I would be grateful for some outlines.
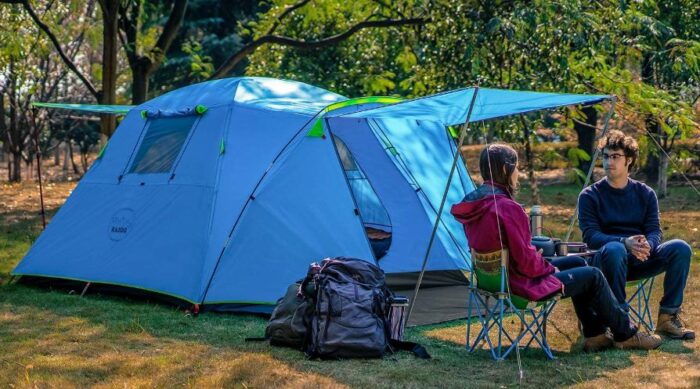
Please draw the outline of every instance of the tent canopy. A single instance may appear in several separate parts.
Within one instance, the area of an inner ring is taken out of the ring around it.
[[[506,90],[470,87],[424,97],[346,115],[344,116],[355,118],[390,119],[408,119],[439,122],[446,126],[466,123],[468,110],[474,94],[478,90],[472,114],[469,121],[474,122],[487,120],[534,111],[579,104],[593,104],[612,99],[612,96],[604,95],[567,94]]]
[[[111,105],[89,104],[58,103],[33,102],[31,106],[43,108],[60,109],[84,112],[106,114],[125,115],[136,106],[128,105]]]

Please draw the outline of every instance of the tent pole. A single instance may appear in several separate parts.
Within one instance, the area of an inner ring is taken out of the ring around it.
[[[36,123],[37,108],[32,108],[32,122],[33,126],[34,138],[36,150],[37,174],[38,182],[39,186],[41,218],[42,218],[42,230],[46,228],[46,221],[44,200],[43,193],[41,166],[42,161],[41,150],[39,142],[39,130]]]
[[[465,122],[462,126],[455,154],[452,163],[451,168],[439,208],[436,215],[436,220],[434,224],[427,249],[423,260],[421,270],[414,291],[413,295],[409,303],[408,313],[404,323],[408,323],[414,307],[418,293],[426,268],[428,259],[440,221],[449,190],[452,179],[454,174],[461,150],[461,146],[464,141],[471,117],[479,89],[479,86],[476,86],[470,103]]]
[[[596,141],[604,136],[607,132],[610,120],[613,114],[617,98],[614,95],[611,100],[611,106],[606,115],[603,128],[600,136],[596,138]],[[586,179],[584,183],[583,188],[585,189],[590,181],[595,165],[595,163],[600,152],[597,146],[595,146],[593,155],[591,158],[591,164],[588,171]],[[577,200],[576,204],[575,209],[568,227],[567,232],[563,241],[565,242],[569,242],[573,228],[578,216],[579,205]]]

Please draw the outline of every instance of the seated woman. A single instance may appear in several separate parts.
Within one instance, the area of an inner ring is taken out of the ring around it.
[[[621,349],[654,349],[662,343],[659,336],[640,331],[631,323],[628,315],[618,304],[602,272],[594,267],[576,267],[582,260],[565,258],[565,263],[548,263],[532,245],[527,216],[523,209],[513,198],[518,183],[517,152],[506,144],[492,144],[483,149],[480,156],[480,169],[484,184],[465,197],[463,202],[453,205],[451,212],[463,225],[470,244],[475,251],[485,253],[507,248],[509,252],[508,276],[511,293],[533,301],[542,300],[561,292],[564,297],[571,297],[578,317],[583,327],[584,351],[597,351],[614,346]],[[606,334],[606,327],[610,328],[614,339],[610,339]]]

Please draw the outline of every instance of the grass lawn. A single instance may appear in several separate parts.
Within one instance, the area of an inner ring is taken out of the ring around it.
[[[514,356],[503,362],[493,362],[483,349],[470,356],[464,348],[465,321],[407,329],[408,339],[424,344],[433,356],[431,361],[418,360],[406,352],[380,360],[307,361],[300,352],[268,346],[264,343],[244,342],[245,337],[262,336],[266,321],[257,317],[206,313],[195,318],[170,306],[120,298],[88,295],[84,298],[65,292],[4,284],[0,286],[0,387],[141,387],[204,386],[248,388],[255,387],[517,387],[517,365]],[[700,345],[691,342],[665,341],[660,349],[650,352],[608,351],[591,355],[582,353],[571,301],[565,300],[559,304],[550,320],[549,339],[558,360],[548,362],[538,348],[523,354],[524,386],[540,387],[700,387]],[[4,185],[0,189],[0,278],[5,278],[39,234],[41,225],[35,184]],[[700,204],[696,195],[686,188],[672,188],[670,197],[660,201],[665,238],[683,238],[694,247],[695,254],[686,295],[686,317],[695,330],[700,330],[700,279],[696,274],[700,267]],[[546,212],[545,227],[558,237],[564,234],[579,189],[573,186],[554,185],[541,188]],[[74,183],[56,183],[47,188],[47,207],[52,215],[73,187]],[[659,279],[654,288],[654,300],[658,302],[663,282]],[[521,202],[528,204],[525,190],[520,196]],[[581,239],[577,227],[573,239]]]

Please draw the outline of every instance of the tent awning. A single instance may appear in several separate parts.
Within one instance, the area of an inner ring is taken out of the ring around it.
[[[127,114],[135,106],[129,105],[103,105],[81,104],[48,103],[42,102],[33,102],[32,106],[36,107],[58,109],[72,110],[77,111],[94,113],[122,115]]]
[[[583,104],[593,104],[612,99],[612,96],[604,95],[566,94],[479,88],[470,121],[475,122],[540,110],[564,106]],[[432,121],[438,121],[446,125],[458,125],[464,123],[476,88],[470,87],[409,100],[390,105],[340,116],[359,118],[390,119],[408,119]]]

